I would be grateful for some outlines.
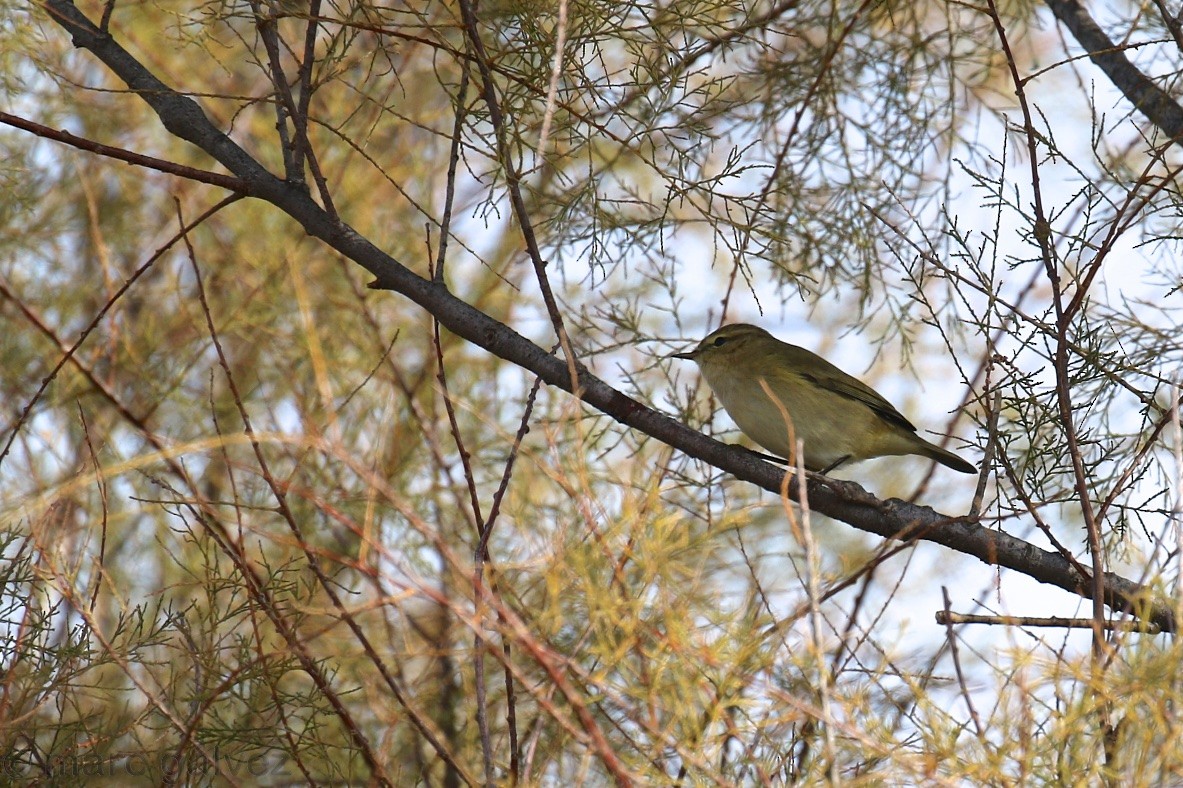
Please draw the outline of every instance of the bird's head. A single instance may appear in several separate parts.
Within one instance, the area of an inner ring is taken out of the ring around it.
[[[751,356],[757,348],[773,338],[767,331],[754,325],[740,323],[722,326],[708,335],[691,351],[673,354],[669,357],[695,361],[699,364],[724,364],[735,363]]]

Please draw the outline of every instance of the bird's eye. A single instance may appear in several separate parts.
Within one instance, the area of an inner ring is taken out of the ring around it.
[[[717,337],[712,344],[717,347],[720,347],[726,343],[730,339],[727,337]]]

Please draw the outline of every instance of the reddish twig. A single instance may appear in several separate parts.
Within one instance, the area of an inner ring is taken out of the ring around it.
[[[81,150],[193,181],[205,183],[229,190],[240,196],[249,195],[249,187],[246,181],[235,177],[183,165],[97,142],[75,135],[63,130],[58,130],[0,110],[0,122],[32,133],[37,136],[66,144]]]

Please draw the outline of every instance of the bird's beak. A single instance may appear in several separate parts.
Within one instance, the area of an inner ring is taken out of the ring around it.
[[[690,360],[694,360],[696,356],[696,350],[690,350],[692,351],[669,354],[666,358],[672,358]]]

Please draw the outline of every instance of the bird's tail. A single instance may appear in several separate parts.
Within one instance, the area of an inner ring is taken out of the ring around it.
[[[955,454],[936,445],[920,439],[923,444],[921,453],[926,456],[961,473],[973,474],[978,472],[977,467]]]

